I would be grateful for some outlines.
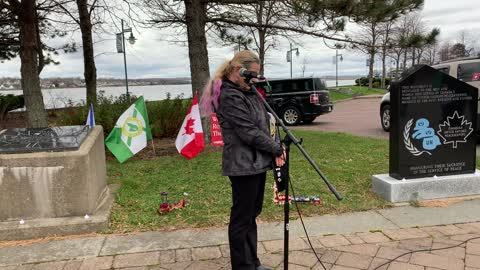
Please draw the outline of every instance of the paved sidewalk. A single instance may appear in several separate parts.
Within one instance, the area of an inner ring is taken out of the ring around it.
[[[371,269],[403,253],[415,250],[446,247],[452,245],[460,245],[453,248],[435,251],[429,251],[405,255],[394,262],[381,268],[383,270],[420,269],[424,270],[445,269],[480,269],[480,238],[461,245],[464,240],[474,237],[480,237],[480,200],[471,200],[458,203],[445,208],[417,208],[409,206],[348,214],[306,218],[306,224],[313,246],[327,269],[339,270],[364,269]],[[130,235],[107,235],[41,242],[29,245],[0,247],[0,270],[83,270],[118,269],[133,270],[164,269],[211,270],[230,269],[226,228],[221,228],[198,230],[182,230],[171,232],[149,232]],[[276,269],[283,269],[283,225],[279,223],[265,223],[259,225],[259,248],[260,258],[263,263]],[[323,269],[308,245],[298,221],[292,221],[290,225],[291,231],[289,269]]]

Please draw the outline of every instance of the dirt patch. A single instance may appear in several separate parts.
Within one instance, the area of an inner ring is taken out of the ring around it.
[[[5,120],[0,122],[0,129],[13,128],[23,128],[27,126],[26,118],[24,117],[24,113],[22,112],[18,112],[20,113],[8,113]]]
[[[39,243],[43,243],[56,240],[73,239],[83,238],[90,237],[97,237],[102,235],[95,233],[89,233],[91,234],[73,235],[57,237],[50,237],[35,239],[13,241],[10,241],[0,242],[0,247],[22,246],[25,246]]]
[[[417,201],[415,202],[415,206],[421,207],[438,208],[443,208],[448,207],[455,204],[463,201],[476,199],[480,198],[480,196],[476,195],[474,196],[466,196],[451,198],[439,199],[431,200]]]
[[[461,201],[448,201],[440,200],[438,201],[422,201],[418,202],[418,206],[420,207],[439,208],[445,208],[457,203]]]
[[[168,156],[178,154],[178,152],[175,146],[175,139],[171,138],[163,138],[159,139],[154,137],[153,144],[151,140],[147,142],[147,147],[142,150],[134,156],[136,160],[137,159],[145,160],[149,160],[153,159],[158,156]],[[107,156],[107,160],[115,160],[115,157],[106,149]]]

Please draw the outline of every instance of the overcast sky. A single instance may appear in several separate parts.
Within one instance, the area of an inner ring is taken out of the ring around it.
[[[180,45],[167,42],[166,39],[171,39],[167,31],[161,31],[157,29],[134,29],[134,34],[138,40],[134,45],[127,44],[127,59],[129,78],[145,78],[158,77],[169,78],[190,76],[188,53],[187,48]],[[463,29],[467,33],[467,37],[474,41],[480,30],[480,22],[479,18],[480,10],[479,0],[426,0],[422,13],[423,20],[428,28],[439,27],[441,31],[440,40],[454,42],[459,39],[460,33]],[[300,43],[299,47],[300,55],[293,58],[293,76],[302,76],[301,67],[305,60],[306,66],[305,76],[322,76],[335,74],[335,65],[331,62],[336,51],[326,47],[322,39],[304,36],[299,38]],[[124,78],[123,55],[116,53],[114,35],[103,37],[102,42],[98,37],[95,46],[97,73],[98,77]],[[57,66],[50,65],[45,67],[41,74],[41,78],[54,77],[83,77],[83,61],[81,49],[77,53],[69,54],[62,54],[56,58],[62,63]],[[287,40],[281,40],[278,49],[269,51],[267,57],[266,76],[271,78],[290,77],[290,64],[286,62],[286,52],[290,46]],[[345,50],[341,50],[344,61],[339,63],[339,75],[350,75],[367,74],[366,56],[356,52]],[[211,72],[213,73],[220,63],[233,56],[234,49],[230,47],[222,47],[213,42],[209,42],[208,48]],[[20,63],[19,58],[11,61],[0,64],[0,77],[20,77]],[[77,33],[78,43],[82,44]],[[352,26],[348,25],[347,30],[351,30]],[[477,42],[476,47],[480,47]]]

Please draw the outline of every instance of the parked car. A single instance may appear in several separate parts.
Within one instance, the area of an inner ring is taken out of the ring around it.
[[[480,89],[480,56],[475,58],[468,58],[456,59],[443,62],[432,66],[432,67],[453,77],[463,81],[479,89]],[[382,98],[380,105],[380,112],[381,124],[383,129],[388,132],[390,129],[390,113],[391,109],[390,102],[390,92],[387,92]],[[480,100],[477,114],[479,114],[477,118],[477,127],[480,127],[478,124],[480,124]]]
[[[283,121],[287,125],[297,125],[301,122],[307,124],[312,122],[320,115],[330,113],[333,109],[333,105],[330,99],[328,90],[327,90],[325,81],[318,78],[301,78],[297,79],[293,79],[271,80],[267,82],[260,82],[256,83],[257,88],[261,88],[265,92],[266,100],[276,113]]]

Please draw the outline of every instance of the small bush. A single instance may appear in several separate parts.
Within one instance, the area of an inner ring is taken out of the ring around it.
[[[368,86],[369,81],[368,77],[362,77],[360,78],[355,80],[355,84],[358,86]],[[380,88],[381,84],[381,78],[379,77],[374,77],[373,79],[372,86],[375,88]],[[390,84],[391,78],[386,78],[385,81],[385,85],[387,86]],[[376,85],[378,86],[373,86]]]
[[[104,95],[103,91],[101,91],[101,95],[97,97],[97,104],[94,108],[95,118],[96,124],[102,125],[103,128],[106,135],[109,134],[114,127],[120,115],[128,109],[138,97],[131,94],[129,98],[124,94],[116,98],[112,96],[108,97]],[[88,114],[88,108],[85,107],[85,115],[83,119],[84,123]]]
[[[12,94],[4,95],[0,94],[0,120],[5,120],[7,115],[9,111],[24,107],[24,97],[25,96],[21,95],[16,96]]]
[[[153,136],[158,138],[167,137],[175,137],[182,123],[191,102],[191,100],[183,100],[180,95],[174,99],[168,94],[166,100],[146,102],[148,116]],[[100,91],[97,100],[98,104],[94,106],[95,122],[103,127],[105,136],[109,134],[114,127],[120,115],[128,109],[138,97],[131,95],[129,99],[125,94],[119,97],[105,96],[103,91]],[[85,125],[86,120],[88,113],[88,108],[84,102],[74,107],[69,107],[62,110],[57,114],[57,125]]]
[[[181,95],[172,100],[170,94],[167,94],[167,99],[158,101],[147,102],[147,109],[151,126],[153,136],[162,138],[165,137],[174,137],[176,136],[181,125],[182,124],[191,101],[191,99],[184,100]]]
[[[368,85],[368,78],[364,77],[362,77],[360,78],[355,80],[356,85],[359,86],[364,86]]]
[[[385,78],[385,86],[386,86],[390,85],[391,79],[392,78]]]

